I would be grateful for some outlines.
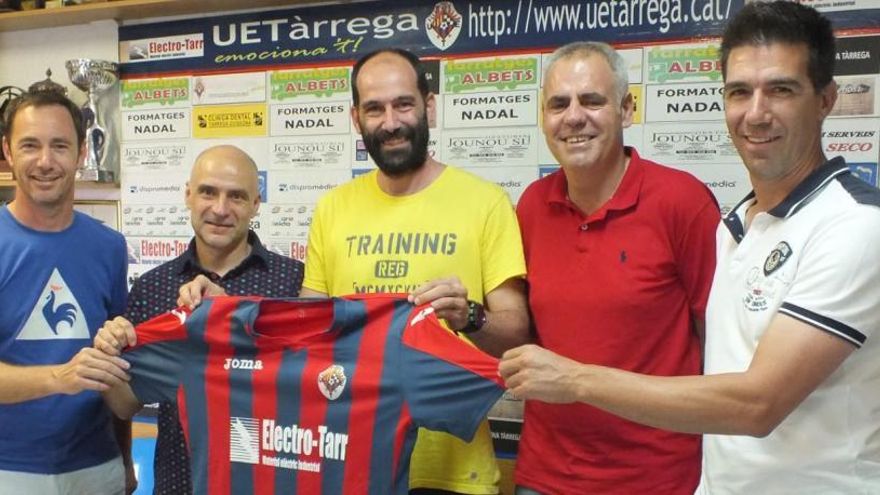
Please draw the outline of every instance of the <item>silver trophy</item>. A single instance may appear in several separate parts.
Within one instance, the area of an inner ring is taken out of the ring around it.
[[[118,64],[110,61],[83,59],[71,59],[66,62],[66,66],[70,80],[78,88],[87,93],[87,101],[81,108],[86,129],[86,155],[83,167],[80,169],[78,179],[87,181],[114,182],[114,172],[106,167],[105,158],[105,152],[107,148],[108,135],[106,130],[102,125],[100,115],[97,108],[98,94],[105,91],[114,85],[118,79]]]

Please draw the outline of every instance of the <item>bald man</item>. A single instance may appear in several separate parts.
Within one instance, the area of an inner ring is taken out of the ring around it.
[[[248,224],[257,213],[260,205],[257,166],[249,155],[235,146],[221,145],[209,148],[198,155],[185,190],[185,203],[190,212],[194,236],[185,253],[141,275],[131,288],[125,318],[116,318],[115,324],[135,325],[176,307],[179,286],[202,274],[222,287],[231,295],[257,295],[271,297],[296,297],[299,293],[303,278],[303,263],[267,251]],[[192,494],[189,459],[175,403],[162,403],[159,408],[158,431],[154,462],[154,494]]]

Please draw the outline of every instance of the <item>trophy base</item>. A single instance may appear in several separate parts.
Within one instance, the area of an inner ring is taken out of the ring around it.
[[[82,181],[96,182],[107,183],[111,183],[115,180],[113,171],[96,169],[80,169],[77,174],[77,180]]]

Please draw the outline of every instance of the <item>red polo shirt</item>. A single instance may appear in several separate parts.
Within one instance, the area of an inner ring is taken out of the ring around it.
[[[715,265],[715,232],[720,216],[717,204],[706,186],[691,175],[641,159],[634,149],[626,148],[631,160],[617,191],[602,208],[587,217],[567,197],[567,182],[562,169],[535,182],[526,189],[517,207],[523,238],[529,282],[529,301],[541,346],[575,360],[654,375],[692,375],[701,373],[701,342],[692,323],[694,316],[702,321]],[[516,483],[549,494],[633,494],[637,493],[692,494],[700,479],[700,436],[679,434],[642,426],[587,405],[554,405],[528,400],[516,469]]]

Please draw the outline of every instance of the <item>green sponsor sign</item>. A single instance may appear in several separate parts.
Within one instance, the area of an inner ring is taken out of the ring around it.
[[[533,86],[537,84],[538,68],[538,60],[534,57],[523,57],[521,58],[500,58],[470,61],[466,60],[451,60],[445,63],[444,70],[444,91],[448,93],[457,93],[484,89],[505,90],[511,90],[523,86]]]
[[[122,107],[127,109],[147,105],[171,106],[180,102],[189,102],[189,78],[170,78],[166,79],[136,80],[122,80]]]
[[[350,68],[318,68],[305,70],[281,71],[270,73],[271,98],[277,101],[304,96],[329,97],[339,94],[348,95],[350,88]]]
[[[719,45],[708,45],[703,47],[680,48],[668,47],[655,47],[648,52],[649,82],[663,83],[667,81],[690,80],[707,80],[716,81],[722,78]]]

